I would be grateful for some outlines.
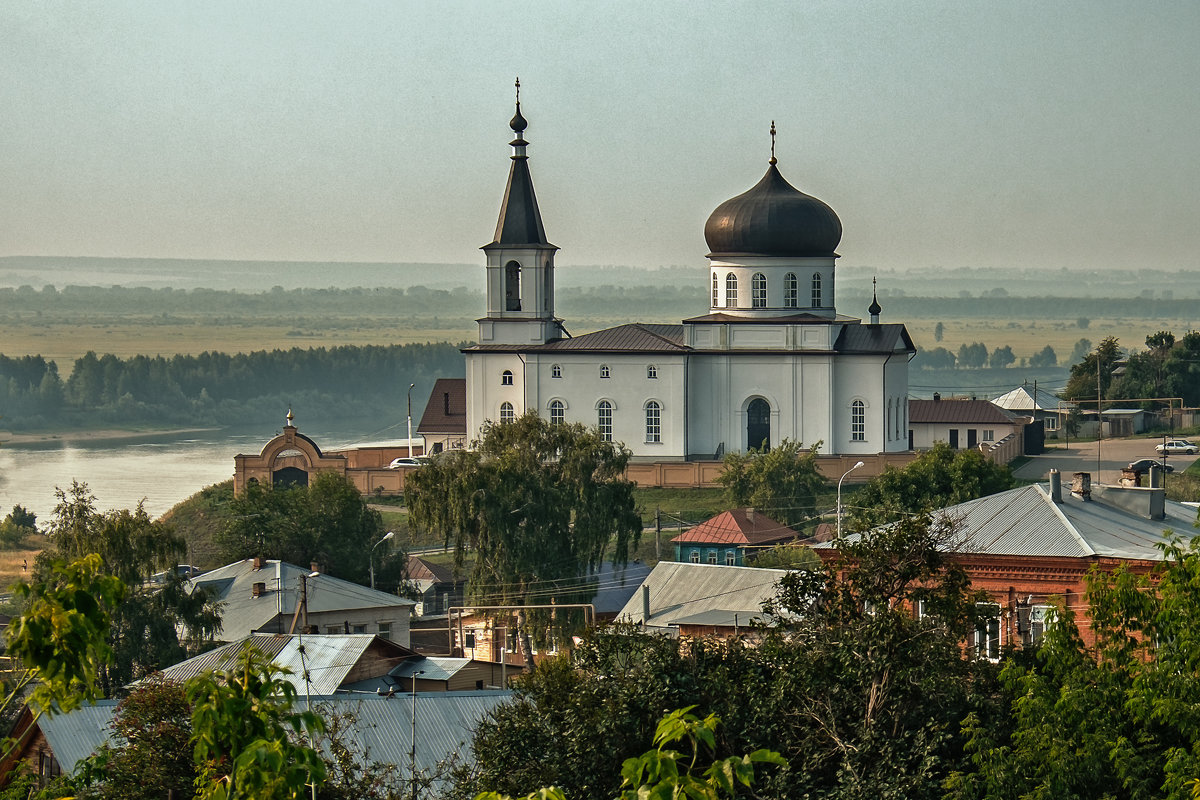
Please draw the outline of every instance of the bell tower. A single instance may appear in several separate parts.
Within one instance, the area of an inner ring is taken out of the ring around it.
[[[509,124],[516,137],[509,143],[513,149],[512,162],[493,242],[481,247],[486,255],[486,316],[478,320],[480,344],[540,344],[562,337],[561,321],[554,316],[554,255],[558,248],[547,241],[534,190],[526,150],[528,144],[523,135],[528,123],[521,114],[518,79],[516,83],[516,113]]]

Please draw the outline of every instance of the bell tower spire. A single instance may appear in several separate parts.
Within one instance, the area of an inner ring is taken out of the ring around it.
[[[542,343],[561,337],[560,321],[554,317],[553,259],[558,248],[549,242],[546,236],[529,169],[527,150],[529,143],[523,136],[529,124],[521,112],[519,77],[516,82],[516,111],[509,124],[515,138],[509,143],[512,148],[511,165],[493,241],[483,247],[487,260],[487,316],[479,320],[479,343],[516,344]]]

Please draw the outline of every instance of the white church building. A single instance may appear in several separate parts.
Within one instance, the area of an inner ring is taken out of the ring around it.
[[[555,313],[554,245],[548,241],[534,192],[524,135],[527,126],[518,101],[512,127],[512,162],[493,242],[486,245],[486,315],[478,320],[478,344],[465,349],[467,440],[477,439],[485,422],[508,420],[532,410],[552,421],[583,422],[630,449],[636,462],[719,459],[724,453],[780,444],[783,439],[820,444],[821,455],[864,455],[908,451],[908,368],[916,348],[903,324],[880,324],[877,299],[868,310],[870,321],[837,313],[835,298],[837,248],[842,235],[841,221],[829,205],[792,187],[780,173],[773,152],[765,175],[753,188],[719,205],[705,224],[710,302],[707,312],[676,324],[634,323],[571,337]]]

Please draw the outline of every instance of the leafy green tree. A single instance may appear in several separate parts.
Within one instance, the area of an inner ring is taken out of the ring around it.
[[[128,683],[186,658],[188,641],[200,647],[214,635],[219,625],[219,614],[202,593],[189,594],[175,568],[186,549],[170,527],[152,520],[140,504],[136,509],[99,512],[86,484],[74,482],[68,491],[56,490],[58,501],[46,530],[51,547],[39,555],[34,564],[34,577],[44,580],[50,573],[55,559],[77,559],[94,552],[101,560],[104,571],[129,587],[120,603],[113,611],[107,640],[116,655],[112,663],[101,666],[97,679],[106,697]],[[185,641],[181,643],[179,631],[184,631]]]
[[[36,516],[19,505],[14,505],[12,511],[0,523],[0,544],[7,547],[15,547],[21,544],[27,537],[36,533]]]
[[[1017,361],[1012,351],[1011,346],[1006,346],[1002,347],[998,347],[994,349],[989,357],[989,365],[993,368],[1005,368]]]
[[[1089,339],[1081,338],[1074,345],[1070,359],[1071,363],[1077,363],[1083,360],[1092,350],[1092,343]]]
[[[918,353],[914,360],[914,366],[923,369],[953,369],[956,364],[956,356],[944,347],[937,347],[928,351],[918,348]]]
[[[763,749],[739,757],[732,756],[714,761],[699,777],[695,773],[702,748],[710,753],[716,750],[716,730],[720,720],[712,713],[702,720],[690,712],[694,706],[668,713],[659,723],[652,743],[656,746],[639,757],[626,759],[621,768],[622,784],[617,800],[669,800],[680,797],[708,800],[737,796],[738,786],[749,787],[755,782],[755,764],[786,765],[779,753]],[[566,796],[561,790],[551,787],[527,794],[524,800],[566,800]],[[512,800],[495,792],[483,792],[474,800]],[[669,747],[684,740],[691,749],[690,754]]]
[[[225,526],[217,540],[227,560],[237,560],[259,556],[280,559],[300,566],[318,562],[327,573],[362,584],[368,581],[370,550],[385,534],[381,515],[371,507],[352,482],[334,472],[321,472],[313,476],[308,486],[281,488],[255,483],[248,485],[243,493],[233,499]]]
[[[817,469],[816,462],[819,443],[806,450],[801,443],[784,439],[779,446],[765,451],[752,449],[746,453],[729,453],[725,456],[723,470],[717,481],[725,488],[729,503],[735,507],[753,507],[782,523],[791,526],[799,525],[814,515],[818,493],[827,486],[825,479]]]
[[[1031,368],[1038,368],[1053,367],[1057,365],[1057,355],[1053,348],[1047,344],[1042,350],[1030,357],[1028,363]]]
[[[978,715],[967,720],[971,764],[950,779],[951,798],[1001,798],[1120,797],[1135,800],[1195,798],[1200,786],[1200,681],[1195,666],[1200,643],[1200,547],[1195,539],[1187,548],[1176,541],[1163,544],[1165,560],[1152,574],[1136,574],[1123,567],[1110,574],[1095,569],[1088,577],[1085,599],[1094,645],[1086,647],[1071,613],[1061,609],[1049,626],[1034,663],[1009,662],[1001,673],[1010,720],[998,726]]]
[[[1074,400],[1097,400],[1097,384],[1099,381],[1100,399],[1105,399],[1113,382],[1113,372],[1125,356],[1116,338],[1111,336],[1105,338],[1093,351],[1071,367],[1069,380],[1062,394],[1065,399]]]
[[[76,776],[71,782],[77,788],[79,800],[160,800],[173,791],[180,798],[191,796],[198,773],[189,745],[192,732],[191,708],[183,685],[158,677],[142,683],[117,706],[111,725],[117,741],[107,743],[76,769]]]
[[[957,363],[960,367],[981,368],[986,364],[988,357],[988,352],[986,346],[982,343],[976,342],[971,344],[963,343],[960,347],[957,358]]]
[[[624,563],[643,530],[633,497],[633,484],[623,476],[630,452],[579,424],[552,424],[530,412],[512,422],[488,425],[476,449],[447,452],[410,474],[405,487],[411,526],[440,532],[455,549],[456,565],[461,566],[468,550],[476,557],[469,586],[476,597],[502,603],[519,602],[541,581],[572,579],[600,565],[611,543],[615,562]]]
[[[955,450],[943,442],[938,442],[929,450],[924,452],[903,468],[888,467],[881,475],[869,481],[854,494],[847,504],[852,527],[866,529],[874,525],[892,521],[906,514],[919,513],[963,502],[1013,488],[1015,481],[1008,466],[990,461],[977,450]]]
[[[327,769],[315,749],[297,741],[322,731],[322,718],[310,711],[295,711],[296,688],[280,676],[284,674],[267,656],[252,647],[241,651],[235,664],[222,673],[203,673],[186,684],[187,700],[192,704],[192,741],[194,758],[201,775],[196,782],[199,800],[282,800],[302,797],[309,785],[324,782]]]

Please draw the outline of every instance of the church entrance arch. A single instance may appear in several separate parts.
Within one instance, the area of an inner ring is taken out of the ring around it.
[[[769,449],[771,445],[771,411],[769,403],[761,397],[756,397],[748,403],[746,416],[747,422],[747,449]]]

